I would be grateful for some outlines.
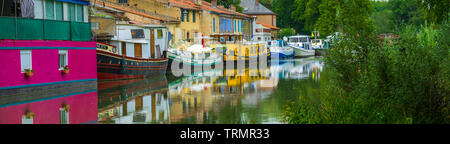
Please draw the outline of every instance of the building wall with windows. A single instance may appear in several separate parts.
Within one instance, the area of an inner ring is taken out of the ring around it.
[[[202,35],[200,30],[201,24],[201,20],[200,9],[196,8],[196,6],[192,3],[187,3],[183,1],[171,1],[171,7],[168,9],[166,1],[154,0],[148,1],[150,0],[129,0],[128,3],[131,7],[135,7],[141,9],[160,17],[163,21],[167,19],[167,16],[180,20],[180,23],[173,23],[169,24],[168,29],[171,34],[172,34],[172,38],[171,43],[182,40],[187,41],[194,44],[194,39]]]
[[[70,84],[75,87],[82,85],[89,86],[87,88],[92,90],[86,93],[96,94],[96,86],[93,85],[97,80],[96,51],[96,44],[91,39],[90,25],[88,22],[87,7],[90,1],[76,0],[67,1],[65,0],[32,0],[35,5],[21,5],[17,6],[23,8],[17,18],[9,16],[0,17],[0,27],[4,28],[0,33],[0,61],[4,61],[0,65],[0,94],[2,94],[0,105],[7,104],[21,98],[13,98],[16,96],[22,96],[28,94],[37,99],[41,96],[45,99],[50,99],[55,96],[45,94],[46,91],[52,90],[54,85],[61,85]],[[26,76],[26,69],[34,71],[32,75]],[[68,73],[62,73],[65,66],[69,69]],[[31,11],[24,11],[26,6],[34,6],[27,10]],[[32,1],[30,0],[24,0],[19,2]],[[88,81],[91,85],[86,85]]]
[[[91,42],[56,41],[28,40],[22,40],[18,41],[10,40],[0,40],[0,60],[5,62],[0,64],[0,87],[9,87],[45,83],[49,83],[63,81],[71,81],[87,79],[96,79],[96,58],[95,43]],[[67,62],[70,72],[64,75],[61,71],[60,65],[60,51],[68,51],[64,61]],[[30,77],[26,77],[24,73],[24,69],[30,69],[34,70],[34,75]],[[30,54],[29,56],[25,56],[26,52]]]

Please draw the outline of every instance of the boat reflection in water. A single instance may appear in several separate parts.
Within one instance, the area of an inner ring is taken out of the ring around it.
[[[226,69],[222,71],[209,71],[196,73],[190,76],[186,76],[169,83],[169,88],[168,95],[172,102],[171,109],[171,123],[185,123],[189,124],[196,123],[200,124],[205,123],[237,124],[244,123],[280,123],[282,114],[284,111],[282,107],[286,101],[280,99],[284,96],[279,96],[275,93],[278,89],[280,80],[309,80],[313,74],[317,81],[318,76],[323,69],[324,64],[317,58],[307,58],[295,60],[285,60],[272,63],[268,68],[263,70],[246,68],[244,69]],[[272,104],[273,99],[277,99]]]
[[[320,72],[323,71],[324,65],[324,63],[316,58],[306,58],[304,59],[290,60],[282,61],[278,64],[278,62],[274,62],[277,63],[277,64],[272,64],[270,70],[270,77],[274,77],[282,79],[306,79],[311,77],[316,79],[320,78]]]
[[[113,123],[120,124],[143,123],[168,123],[170,115],[170,102],[166,95],[167,91],[167,81],[165,76],[149,79],[122,80],[118,81],[99,81],[99,111],[98,115],[99,119],[99,123]]]
[[[188,76],[180,77],[176,78],[168,83],[165,77],[158,77],[157,79],[135,80],[109,81],[99,82],[99,123],[166,123],[199,124],[207,123],[212,124],[237,124],[260,123],[280,123],[282,115],[284,111],[283,107],[290,98],[279,91],[285,91],[297,97],[300,90],[297,86],[299,82],[310,86],[312,81],[312,74],[317,80],[323,68],[323,65],[318,58],[308,58],[306,59],[281,61],[276,63],[270,64],[267,69],[254,69],[250,68],[236,69],[215,70],[198,72]],[[293,81],[300,81],[294,84]],[[288,91],[282,90],[288,88]]]

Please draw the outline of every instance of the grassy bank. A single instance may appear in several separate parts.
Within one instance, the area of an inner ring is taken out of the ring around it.
[[[406,26],[398,33],[399,37],[388,44],[387,40],[378,40],[375,34],[362,35],[356,34],[349,34],[341,39],[327,54],[325,58],[328,72],[333,74],[330,79],[321,81],[325,86],[321,87],[320,96],[320,102],[313,102],[305,95],[301,95],[297,102],[291,102],[285,105],[286,111],[283,117],[286,122],[293,124],[316,123],[429,123],[450,123],[449,108],[450,80],[450,60],[449,56],[450,32],[449,23],[438,26],[432,25],[422,27]]]

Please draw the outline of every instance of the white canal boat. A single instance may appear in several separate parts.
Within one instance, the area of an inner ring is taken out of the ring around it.
[[[295,52],[295,56],[298,57],[303,57],[314,56],[315,54],[315,50],[312,48],[310,36],[304,35],[297,35],[295,36],[289,36],[288,39],[288,46],[293,48]]]

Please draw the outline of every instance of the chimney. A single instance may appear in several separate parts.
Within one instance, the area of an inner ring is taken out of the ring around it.
[[[234,11],[236,11],[236,7],[235,6],[231,6],[231,10]]]
[[[258,5],[259,2],[257,1],[259,0],[255,0],[255,5]]]
[[[217,0],[212,0],[211,3],[212,7],[217,7]]]

